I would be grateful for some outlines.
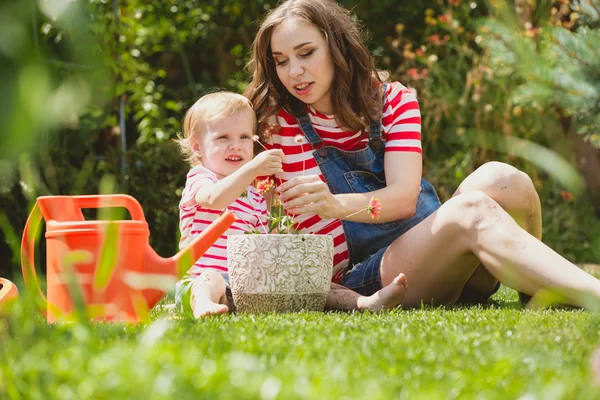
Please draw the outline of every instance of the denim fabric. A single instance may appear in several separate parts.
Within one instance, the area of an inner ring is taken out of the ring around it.
[[[394,240],[420,222],[440,207],[440,202],[432,185],[422,179],[415,215],[410,218],[384,223],[361,223],[342,220],[342,222],[350,257],[348,270],[342,280],[343,285],[352,289],[369,286],[368,290],[361,294],[369,295],[381,288],[379,269],[381,258],[385,250]],[[307,114],[303,114],[296,117],[305,136],[315,150],[313,155],[319,166],[330,191],[334,194],[347,193],[363,193],[378,190],[386,186],[384,167],[384,142],[381,135],[381,120],[375,122],[370,125],[368,143],[365,148],[357,151],[343,151],[331,146],[326,146],[314,129]],[[375,281],[377,285],[369,285]],[[387,207],[394,205],[383,205]]]
[[[417,202],[417,206],[415,214],[410,218],[399,220],[397,225],[394,226],[393,231],[396,235],[386,235],[383,242],[379,242],[378,236],[371,240],[368,236],[362,241],[368,241],[366,248],[379,247],[379,249],[369,254],[365,259],[356,261],[351,255],[349,267],[342,278],[341,284],[363,295],[369,296],[382,288],[380,276],[380,267],[383,256],[389,245],[393,240],[409,230],[427,217],[439,208],[440,204],[439,200],[433,186],[423,179],[421,182],[421,190]],[[373,231],[362,231],[362,229],[352,231],[352,236],[355,240],[359,234],[373,234]],[[370,224],[357,224],[360,225],[372,225]]]

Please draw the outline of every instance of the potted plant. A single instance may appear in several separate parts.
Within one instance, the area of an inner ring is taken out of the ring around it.
[[[279,199],[274,190],[275,182],[271,177],[257,183],[257,189],[261,194],[271,193],[271,205],[268,215],[268,225],[263,228],[269,234],[260,234],[256,231],[249,232],[256,234],[228,235],[227,258],[231,288],[236,309],[241,312],[273,312],[322,311],[330,288],[333,265],[334,248],[332,235],[302,234],[296,231],[294,217],[286,214]],[[374,218],[378,216],[380,206],[378,199],[371,199],[369,205],[361,211],[367,210]],[[302,134],[298,137],[294,140],[302,140]],[[258,136],[253,139],[258,142]]]

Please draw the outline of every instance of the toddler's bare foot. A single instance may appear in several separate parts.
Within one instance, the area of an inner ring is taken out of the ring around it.
[[[229,310],[227,305],[213,302],[209,299],[201,300],[197,298],[193,307],[193,314],[196,319],[213,315],[218,315],[227,313]]]
[[[400,305],[407,287],[407,277],[401,272],[391,283],[369,297],[360,297],[357,302],[359,309],[374,311],[388,309],[392,309]]]

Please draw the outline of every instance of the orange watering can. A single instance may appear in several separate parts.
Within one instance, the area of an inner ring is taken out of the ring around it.
[[[49,323],[70,318],[77,304],[84,303],[86,315],[94,320],[133,322],[147,319],[148,312],[187,271],[193,264],[229,227],[236,220],[227,210],[206,229],[187,247],[171,258],[162,258],[149,246],[149,230],[141,206],[133,197],[126,195],[92,195],[88,196],[49,196],[39,197],[27,221],[23,235],[21,249],[22,272],[27,286],[37,291],[43,300],[43,311]],[[34,256],[36,237],[42,217],[46,223],[46,263],[47,297],[41,291],[35,270]],[[81,210],[87,208],[101,208],[122,207],[129,211],[132,220],[109,221],[103,220],[85,220]]]
[[[17,298],[18,296],[18,290],[16,286],[8,279],[0,278],[0,314],[2,311],[3,305],[8,303],[8,302]]]

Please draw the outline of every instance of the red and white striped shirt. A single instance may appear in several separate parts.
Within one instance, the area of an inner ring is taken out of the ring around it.
[[[382,137],[385,142],[385,151],[410,152],[422,153],[421,140],[421,116],[417,100],[413,92],[396,81],[389,84],[386,91],[382,117]],[[324,181],[321,171],[312,154],[314,150],[308,141],[304,137],[296,119],[282,108],[275,117],[282,130],[270,137],[266,144],[267,149],[278,148],[283,150],[286,156],[283,162],[283,173],[278,175],[276,181],[278,185],[296,176],[309,175],[318,175]],[[296,216],[297,228],[303,233],[329,234],[334,236],[334,256],[333,281],[338,283],[341,278],[341,273],[348,264],[349,254],[341,222],[337,220],[322,220],[317,214]],[[368,134],[363,131],[348,132],[341,129],[333,116],[323,115],[308,105],[307,110],[312,125],[326,146],[334,146],[345,151],[353,151],[365,147],[368,139]],[[302,143],[295,143],[295,136],[301,134],[303,139]]]
[[[190,269],[187,274],[189,278],[200,275],[203,268],[210,268],[216,270],[227,277],[227,236],[247,232],[255,229],[264,234],[267,223],[267,212],[265,198],[250,185],[246,190],[247,195],[239,197],[227,208],[237,219],[228,229]],[[180,203],[180,227],[181,237],[179,247],[183,249],[216,219],[224,211],[204,208],[197,204],[195,200],[196,193],[205,184],[218,182],[217,176],[209,170],[197,165],[188,172],[185,186]]]

